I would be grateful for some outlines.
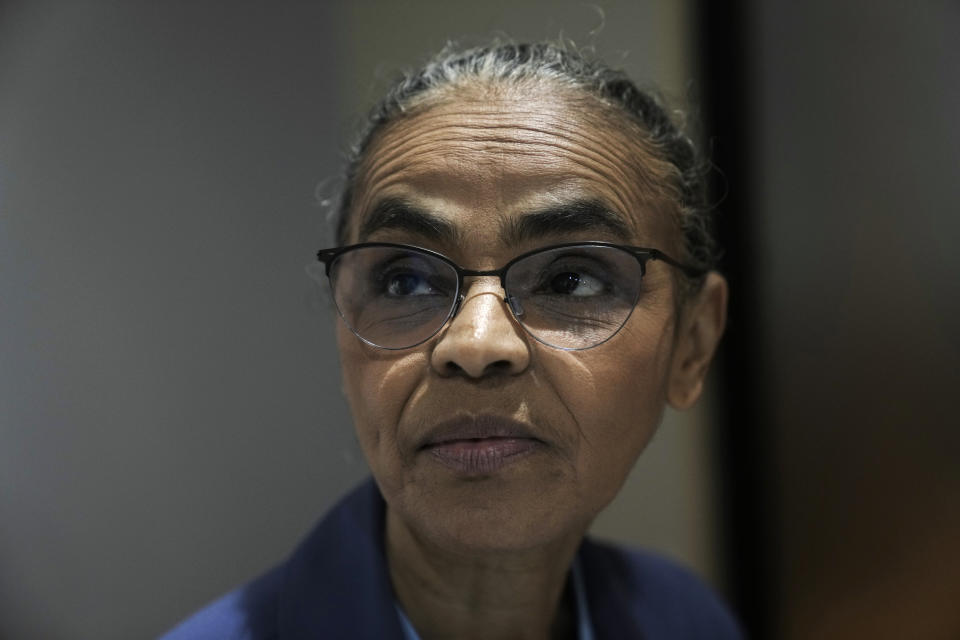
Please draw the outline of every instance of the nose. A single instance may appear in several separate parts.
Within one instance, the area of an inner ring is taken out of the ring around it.
[[[462,375],[477,379],[493,375],[515,375],[525,370],[530,364],[530,350],[525,333],[512,316],[499,287],[495,285],[484,288],[477,281],[469,290],[458,312],[437,342],[431,355],[431,366],[442,375]]]

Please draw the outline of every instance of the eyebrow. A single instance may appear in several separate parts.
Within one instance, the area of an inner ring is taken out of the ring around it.
[[[592,231],[605,231],[621,238],[631,237],[630,227],[621,215],[611,210],[598,200],[588,199],[573,201],[542,209],[502,221],[501,236],[509,244],[518,244],[546,236],[573,232]]]
[[[388,229],[402,231],[421,236],[427,239],[453,244],[459,235],[455,226],[450,222],[404,200],[393,198],[389,198],[379,202],[362,223],[359,232],[359,241],[363,242],[375,232]]]
[[[628,238],[631,234],[630,227],[621,215],[611,210],[598,200],[584,199],[567,202],[506,219],[501,222],[500,234],[505,243],[516,245],[552,235],[577,232],[605,231],[621,238]],[[442,243],[455,244],[462,234],[452,222],[401,199],[388,198],[379,202],[361,224],[358,241],[365,242],[373,233],[383,230],[397,230]]]

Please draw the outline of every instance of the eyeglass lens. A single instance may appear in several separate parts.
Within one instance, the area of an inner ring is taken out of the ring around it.
[[[505,286],[511,309],[518,320],[533,337],[546,344],[565,349],[581,349],[594,346],[610,338],[623,326],[635,306],[640,288],[642,266],[632,254],[614,247],[584,245],[549,249],[529,255],[511,264],[505,276]],[[350,329],[367,342],[388,349],[408,348],[427,340],[441,329],[456,308],[459,280],[457,270],[443,259],[414,249],[372,246],[343,252],[331,265],[330,279],[337,308]]]

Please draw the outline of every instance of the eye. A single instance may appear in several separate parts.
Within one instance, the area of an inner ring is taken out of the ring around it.
[[[372,285],[371,289],[374,294],[382,299],[407,300],[429,296],[449,296],[456,288],[455,276],[446,264],[425,256],[402,252],[392,256],[371,268],[369,278]]]
[[[602,281],[588,274],[582,272],[564,271],[553,275],[547,284],[547,288],[550,293],[580,297],[594,296],[606,292],[606,287]]]
[[[426,275],[412,271],[405,271],[395,270],[384,275],[383,280],[383,290],[387,295],[399,297],[412,296],[427,295],[436,294],[436,289],[430,285]]]

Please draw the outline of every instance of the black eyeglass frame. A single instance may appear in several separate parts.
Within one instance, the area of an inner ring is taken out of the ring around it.
[[[581,241],[546,246],[531,250],[514,257],[499,269],[487,270],[464,269],[448,257],[438,252],[414,245],[384,242],[367,242],[319,250],[316,255],[325,268],[325,274],[329,280],[331,267],[337,257],[354,250],[368,248],[390,248],[415,251],[440,260],[452,267],[457,275],[457,287],[450,313],[432,334],[414,344],[402,347],[385,347],[372,342],[360,335],[350,326],[351,331],[364,342],[377,348],[396,351],[413,348],[431,339],[456,316],[464,299],[464,278],[471,277],[497,276],[505,295],[504,299],[515,319],[531,337],[545,345],[565,351],[585,350],[602,344],[617,334],[623,325],[604,340],[586,347],[572,348],[556,346],[546,342],[535,335],[520,319],[516,306],[506,288],[506,274],[514,264],[534,255],[553,250],[577,247],[599,247],[617,249],[632,255],[639,263],[642,277],[646,275],[646,265],[649,261],[658,260],[678,269],[691,278],[699,278],[706,274],[708,270],[683,263],[654,248],[641,247],[598,241]],[[338,312],[343,318],[343,313],[338,307]]]

